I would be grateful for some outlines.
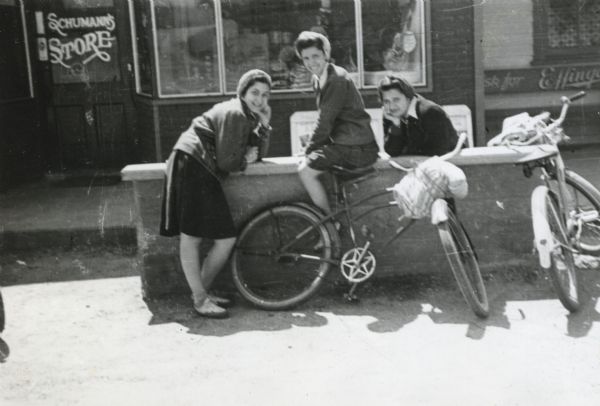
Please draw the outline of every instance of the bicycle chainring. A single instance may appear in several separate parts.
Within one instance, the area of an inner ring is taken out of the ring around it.
[[[340,270],[342,274],[349,282],[358,283],[365,281],[374,273],[376,266],[376,260],[374,254],[366,248],[357,247],[349,250],[343,255],[340,261]]]

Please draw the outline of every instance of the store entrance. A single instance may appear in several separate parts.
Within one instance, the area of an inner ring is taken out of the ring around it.
[[[43,86],[42,94],[47,104],[48,139],[46,143],[50,169],[54,171],[78,170],[83,168],[104,169],[118,168],[132,161],[135,129],[133,99],[133,65],[130,34],[128,1],[102,0],[91,2],[64,0],[39,3],[35,10],[35,38],[38,48],[37,60],[41,67]]]

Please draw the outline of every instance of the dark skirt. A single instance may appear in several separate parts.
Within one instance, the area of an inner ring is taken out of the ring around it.
[[[191,236],[214,239],[221,239],[235,237],[236,232],[229,206],[220,181],[201,164],[191,156],[181,151],[175,151],[174,156],[170,157],[165,180],[161,214],[160,235],[167,236],[175,236],[183,233]]]

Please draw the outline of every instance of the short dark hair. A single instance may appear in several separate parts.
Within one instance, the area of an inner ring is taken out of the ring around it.
[[[415,97],[416,93],[413,87],[404,79],[397,76],[392,75],[388,75],[383,79],[379,82],[378,89],[380,99],[382,99],[382,95],[383,91],[387,91],[392,89],[396,89],[406,96],[409,100]]]
[[[302,60],[301,52],[305,49],[312,47],[319,49],[325,53],[328,59],[331,51],[331,46],[329,41],[325,35],[316,32],[308,31],[302,31],[299,35],[294,44],[297,56]]]

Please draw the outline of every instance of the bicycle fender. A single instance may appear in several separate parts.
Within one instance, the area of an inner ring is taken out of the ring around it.
[[[545,186],[539,186],[534,189],[531,198],[531,205],[532,221],[534,236],[534,245],[538,253],[539,261],[542,268],[549,269],[551,265],[551,253],[553,249],[553,238],[547,218],[546,197],[548,193],[548,188]]]
[[[436,199],[433,203],[431,209],[431,222],[433,225],[437,225],[448,220],[448,205],[446,200],[442,199]]]

